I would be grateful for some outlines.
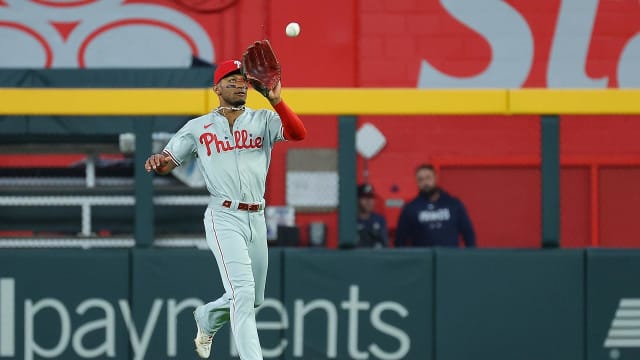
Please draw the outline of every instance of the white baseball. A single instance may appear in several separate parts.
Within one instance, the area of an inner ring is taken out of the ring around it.
[[[286,27],[285,31],[287,36],[292,37],[297,37],[300,33],[301,29],[299,24],[296,22],[290,22]]]

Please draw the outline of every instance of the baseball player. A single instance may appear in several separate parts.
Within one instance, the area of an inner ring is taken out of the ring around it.
[[[265,94],[274,110],[255,110],[245,107],[248,88],[246,80],[241,73],[241,61],[229,60],[219,64],[214,73],[213,91],[218,95],[220,105],[211,112],[187,122],[170,140],[161,154],[153,154],[147,159],[145,167],[148,172],[153,171],[159,174],[165,174],[194,156],[205,180],[211,199],[204,215],[204,223],[207,242],[216,260],[225,291],[224,295],[214,301],[195,308],[194,315],[198,331],[195,340],[196,352],[202,358],[209,358],[213,336],[226,323],[230,321],[233,335],[241,360],[263,359],[255,321],[255,308],[263,304],[267,269],[268,257],[264,208],[265,183],[273,146],[276,142],[286,140],[300,141],[306,137],[306,130],[301,120],[282,100],[280,81]]]

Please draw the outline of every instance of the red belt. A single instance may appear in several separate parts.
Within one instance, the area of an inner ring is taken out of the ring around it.
[[[259,211],[261,206],[258,204],[238,203],[237,209],[239,210],[250,211],[250,212],[255,211]],[[223,207],[231,208],[232,203],[233,202],[229,200],[225,200],[222,204]]]

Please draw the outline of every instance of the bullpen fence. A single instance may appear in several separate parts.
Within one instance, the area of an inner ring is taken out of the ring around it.
[[[298,249],[270,249],[266,302],[257,310],[257,320],[265,359],[293,359],[540,360],[634,359],[640,355],[640,327],[637,314],[640,310],[640,251],[601,250],[363,250],[341,251]],[[28,250],[0,250],[0,358],[5,359],[172,359],[194,358],[192,337],[195,329],[191,312],[195,306],[218,297],[223,291],[210,251],[178,249]],[[227,326],[215,337],[213,357],[220,360],[238,358]]]

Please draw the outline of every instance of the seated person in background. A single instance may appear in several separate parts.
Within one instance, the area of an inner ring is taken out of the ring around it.
[[[415,174],[419,192],[418,196],[404,206],[400,215],[396,232],[395,247],[411,246],[418,247],[434,246],[455,247],[459,246],[459,236],[461,235],[466,247],[475,247],[476,240],[472,223],[462,202],[437,186],[437,179],[433,165],[423,164],[418,167]]]
[[[386,219],[381,215],[374,212],[375,202],[375,194],[372,186],[368,184],[362,184],[357,187],[358,203],[358,211],[357,222],[358,238],[357,247],[384,247],[388,246],[388,233]]]

